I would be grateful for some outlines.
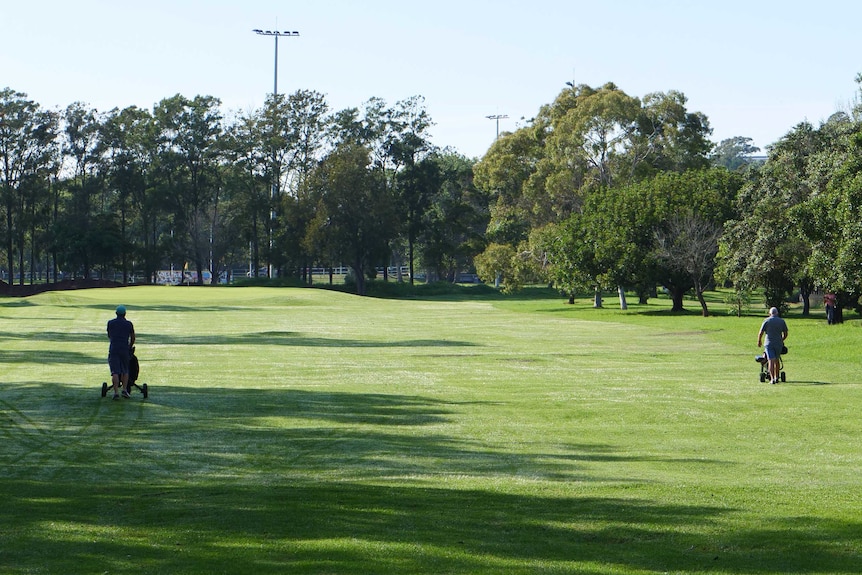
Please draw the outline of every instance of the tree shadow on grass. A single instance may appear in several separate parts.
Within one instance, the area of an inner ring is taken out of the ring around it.
[[[24,459],[40,462],[35,467],[58,465],[73,468],[89,461],[102,463],[93,467],[94,481],[117,463],[129,473],[166,481],[176,472],[196,474],[205,469],[227,476],[292,475],[298,466],[310,473],[335,474],[355,479],[414,476],[512,476],[555,481],[627,481],[618,477],[596,477],[584,470],[588,462],[624,463],[655,460],[616,453],[610,445],[559,445],[551,452],[512,452],[505,437],[495,444],[439,432],[462,415],[463,405],[414,395],[210,388],[150,387],[147,401],[135,392],[133,399],[116,402],[99,396],[100,390],[94,384],[91,395],[83,396],[79,387],[72,389],[56,384],[10,384],[0,402],[8,407],[10,429],[7,446],[11,452],[17,432],[30,439],[38,438],[36,453],[27,453],[27,447],[16,448]],[[92,452],[81,453],[82,441],[110,435],[114,430],[122,430],[107,445],[95,444]],[[668,463],[703,465],[714,463],[703,459],[687,461],[661,459]],[[35,477],[39,472],[24,468],[15,472]],[[138,456],[123,463],[129,457],[108,455],[134,453]],[[34,404],[34,396],[45,396],[50,389],[51,394]]]
[[[138,342],[150,345],[249,345],[258,346],[265,345],[299,347],[343,347],[366,348],[408,347],[467,347],[477,345],[469,341],[445,339],[382,340],[312,337],[304,335],[300,332],[280,331],[267,331],[230,335],[205,335],[139,334]],[[22,339],[38,341],[59,342],[104,343],[107,354],[107,336],[101,332],[65,332],[54,331],[23,334],[11,332],[0,332],[0,341]],[[39,350],[32,352],[36,358],[43,352]]]
[[[343,338],[311,337],[298,332],[276,331],[270,331],[232,335],[201,335],[185,336],[165,334],[148,334],[142,337],[149,343],[157,345],[249,345],[258,346],[265,345],[295,347],[327,347],[378,348],[401,347],[467,347],[477,345],[467,341],[435,339],[383,340],[376,341],[365,338],[359,339]]]
[[[80,352],[51,350],[40,349],[36,350],[0,350],[0,364],[25,363],[50,364],[71,365],[92,365],[98,362],[107,363],[107,346],[105,352],[102,356],[94,357],[93,355]]]
[[[30,332],[23,333],[21,332],[0,332],[0,341],[5,340],[24,340],[41,341],[87,343],[94,342],[108,343],[107,335],[105,331],[93,332],[70,332],[52,331]]]
[[[228,484],[155,484],[145,481],[124,490],[97,490],[82,484],[18,480],[0,482],[8,496],[0,513],[4,524],[15,529],[0,531],[0,558],[8,573],[40,572],[183,573],[217,573],[231,565],[231,572],[263,574],[299,573],[528,574],[544,571],[591,574],[644,572],[705,573],[851,573],[858,569],[858,542],[862,529],[858,522],[775,517],[764,518],[766,525],[737,530],[725,527],[725,517],[735,511],[714,506],[687,506],[617,498],[528,495],[487,490],[303,480],[256,486]]]
[[[0,475],[0,562],[4,572],[219,573],[299,573],[531,574],[542,571],[591,574],[645,572],[804,573],[853,572],[857,566],[862,529],[859,522],[795,517],[766,517],[741,529],[733,517],[738,510],[718,505],[684,505],[639,499],[635,490],[624,497],[588,497],[589,487],[638,480],[623,472],[619,477],[600,476],[586,468],[591,461],[624,465],[656,458],[618,451],[613,445],[573,444],[559,446],[559,453],[514,452],[499,445],[439,432],[462,415],[462,404],[416,395],[294,390],[155,387],[149,400],[114,401],[82,395],[80,388],[59,388],[55,394],[4,411]],[[31,395],[34,386],[12,385],[4,397]],[[671,465],[704,465],[704,461],[664,460]],[[465,487],[464,478],[472,478],[488,488]]]
[[[232,311],[241,311],[246,312],[254,309],[247,306],[217,305],[192,304],[188,305],[170,304],[148,304],[127,305],[130,320],[134,321],[134,314],[140,312],[175,313],[220,313]],[[116,304],[86,304],[77,302],[73,304],[54,304],[58,307],[67,307],[76,309],[87,308],[85,309],[103,310],[105,313],[105,322],[115,316]]]

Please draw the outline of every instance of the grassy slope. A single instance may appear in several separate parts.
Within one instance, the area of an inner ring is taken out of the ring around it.
[[[858,478],[862,469],[858,321],[836,326],[791,316],[786,385],[760,384],[754,356],[759,317],[668,315],[666,301],[624,312],[565,305],[559,299],[381,300],[312,289],[142,287],[44,294],[27,300],[0,300],[0,573],[852,573],[862,564],[862,517]],[[104,327],[119,297],[139,333],[138,355],[152,398],[115,402],[98,396],[106,376]]]

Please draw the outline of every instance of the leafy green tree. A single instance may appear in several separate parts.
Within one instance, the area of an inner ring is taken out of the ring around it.
[[[510,291],[518,285],[518,281],[506,281],[516,279],[514,271],[517,267],[517,253],[515,248],[507,244],[490,244],[483,252],[475,257],[474,261],[478,276],[486,283],[494,282],[495,287],[503,286],[505,291]]]
[[[616,190],[666,171],[683,172],[708,166],[707,155],[712,146],[707,137],[711,130],[704,114],[687,111],[685,96],[678,92],[648,94],[643,100],[628,95],[611,82],[597,89],[582,85],[563,90],[552,104],[543,107],[530,125],[499,139],[476,168],[477,185],[492,195],[491,218],[488,231],[489,241],[520,246],[526,241],[529,247],[518,250],[535,263],[545,260],[539,247],[546,242],[532,243],[528,238],[544,237],[544,233],[532,235],[536,231],[574,217],[574,226],[595,224],[579,215],[589,209],[584,205],[592,194],[615,194]],[[607,237],[603,242],[616,257],[631,250],[625,240]],[[631,273],[616,266],[617,273],[602,273],[593,279],[594,287],[614,276],[629,277]],[[597,252],[600,261],[606,258]]]
[[[389,242],[392,238],[396,216],[394,198],[383,182],[380,171],[373,169],[370,152],[367,148],[349,142],[342,144],[325,157],[313,173],[309,183],[311,197],[315,200],[316,211],[306,238],[309,249],[348,263],[353,272],[357,294],[366,295],[366,276],[373,273],[374,265],[386,251]]]
[[[836,323],[843,321],[843,308],[850,307],[860,310],[859,298],[862,292],[862,243],[860,232],[862,189],[862,118],[856,120],[844,114],[832,116],[818,131],[821,143],[820,149],[806,158],[807,177],[806,184],[812,190],[807,199],[795,205],[790,211],[790,217],[808,248],[803,253],[809,255],[804,270],[805,277],[825,291],[834,292],[838,297],[836,309]]]
[[[218,142],[222,135],[222,118],[219,108],[219,100],[210,96],[199,96],[189,99],[178,94],[157,104],[154,111],[154,120],[158,135],[162,168],[169,171],[163,173],[172,193],[176,238],[182,247],[181,255],[190,258],[196,269],[199,283],[203,283],[203,269],[209,269],[209,247],[216,229],[215,223],[221,187],[218,168],[221,149]]]
[[[735,216],[734,203],[744,180],[737,174],[729,172],[722,168],[714,168],[675,173],[663,173],[648,183],[657,208],[653,230],[653,268],[658,277],[658,283],[666,288],[673,299],[673,311],[682,311],[684,294],[693,289],[705,316],[710,315],[703,294],[713,282],[716,266],[716,257],[719,247],[720,231],[726,222]]]
[[[725,139],[718,143],[710,155],[710,160],[714,165],[724,167],[730,171],[734,171],[749,165],[751,161],[750,157],[754,154],[758,153],[760,149],[752,144],[752,139],[748,137],[737,136],[732,138]]]
[[[458,272],[472,268],[473,258],[485,249],[485,233],[488,223],[488,196],[473,185],[473,171],[474,161],[454,152],[442,152],[431,157],[428,161],[432,161],[437,165],[440,176],[440,185],[430,199],[430,204],[425,214],[425,223],[419,239],[420,258],[427,268],[434,271],[436,277],[456,281]]]
[[[557,232],[573,236],[554,238],[545,234],[543,242],[549,247],[548,264],[555,280],[568,289],[590,287],[598,291],[615,286],[636,287],[643,302],[657,283],[663,285],[671,295],[674,311],[682,311],[684,294],[695,287],[701,293],[711,282],[714,254],[717,250],[718,229],[731,215],[732,201],[742,181],[723,169],[661,173],[653,178],[609,191],[595,190],[586,197],[583,211],[572,215]],[[704,314],[708,313],[701,297]]]
[[[271,185],[269,230],[268,234],[273,240],[273,249],[268,259],[281,271],[307,269],[311,255],[304,250],[302,239],[309,222],[309,210],[301,196],[305,181],[320,158],[326,145],[329,121],[329,109],[324,96],[316,91],[300,90],[288,96],[280,95],[268,98],[265,108],[257,116],[256,132],[261,137],[259,154],[269,159],[260,165],[264,168]]]
[[[415,274],[415,249],[418,239],[425,231],[429,222],[426,216],[435,195],[439,191],[442,181],[442,175],[438,163],[432,158],[427,158],[417,162],[408,160],[403,168],[397,173],[395,178],[397,199],[397,209],[402,216],[407,245],[407,254],[409,270],[409,281],[413,285]]]
[[[269,168],[271,153],[266,147],[264,134],[266,130],[259,111],[235,117],[226,129],[223,144],[226,164],[223,177],[230,199],[227,210],[236,222],[236,237],[242,241],[251,264],[250,274],[256,278],[262,266],[263,250],[267,241],[271,208],[271,198],[272,183]]]
[[[434,163],[423,163],[434,151],[428,132],[433,123],[424,105],[424,99],[420,96],[415,96],[389,105],[382,98],[373,98],[366,102],[362,111],[355,108],[343,110],[334,115],[331,127],[332,138],[336,146],[346,143],[363,146],[368,150],[372,168],[377,172],[382,183],[398,202],[398,209],[402,216],[393,223],[396,227],[388,250],[380,254],[381,259],[379,263],[384,264],[384,278],[387,273],[389,258],[395,244],[405,244],[407,253],[411,282],[413,277],[415,242],[424,224],[424,212],[428,207],[428,199],[437,184]]]
[[[761,168],[750,174],[738,198],[738,218],[727,222],[719,253],[720,277],[734,283],[740,291],[763,287],[767,307],[786,308],[788,297],[796,285],[801,285],[806,298],[811,284],[808,261],[811,255],[811,243],[804,238],[795,215],[797,207],[807,202],[818,185],[812,175],[809,157],[817,156],[824,147],[823,134],[804,121],[773,145],[767,160]]]
[[[71,172],[65,183],[68,191],[67,216],[71,221],[65,226],[61,246],[64,263],[76,271],[80,271],[88,279],[95,263],[100,261],[102,275],[108,271],[105,266],[112,262],[96,257],[96,218],[110,210],[105,175],[107,170],[102,153],[103,117],[98,111],[76,101],[67,107],[63,116],[63,154],[70,160]],[[65,249],[74,246],[73,250]]]
[[[432,198],[438,191],[441,184],[441,175],[439,165],[431,156],[434,149],[429,139],[428,130],[433,124],[421,97],[416,96],[397,103],[391,122],[391,139],[389,143],[389,155],[396,169],[393,183],[399,211],[402,215],[403,224],[401,228],[402,237],[406,240],[409,275],[409,281],[413,285],[415,274],[415,251],[417,240],[424,231],[427,223],[426,214],[431,204]]]
[[[573,214],[570,218],[558,224],[550,224],[536,231],[533,238],[533,245],[544,254],[547,260],[547,271],[549,280],[559,289],[568,296],[568,302],[573,304],[576,293],[593,290],[596,294],[595,305],[601,307],[600,265],[596,262],[595,251],[584,233],[587,223],[579,214]]]
[[[152,115],[146,110],[133,106],[120,110],[115,108],[104,118],[102,142],[106,158],[109,187],[113,193],[112,200],[113,209],[119,216],[119,232],[122,249],[120,257],[124,283],[128,282],[132,261],[137,261],[143,270],[144,282],[152,281],[158,269],[161,255],[157,249],[162,202],[149,182],[152,161],[156,154]]]
[[[17,254],[20,283],[24,281],[24,253],[28,227],[26,217],[28,204],[32,207],[31,212],[35,210],[34,198],[28,194],[44,187],[36,182],[45,182],[50,175],[56,173],[56,164],[58,119],[55,113],[44,110],[36,103],[27,99],[26,94],[14,91],[10,88],[5,88],[0,91],[0,192],[2,199],[6,257],[10,280],[14,277],[14,261]]]

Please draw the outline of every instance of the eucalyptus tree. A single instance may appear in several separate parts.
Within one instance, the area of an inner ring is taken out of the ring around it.
[[[549,260],[542,252],[543,246],[560,246],[568,243],[549,241],[548,233],[565,233],[581,226],[576,222],[562,228],[555,225],[584,212],[586,199],[592,195],[615,194],[618,190],[666,171],[681,172],[706,167],[711,146],[708,137],[711,130],[704,114],[687,111],[685,95],[675,91],[649,94],[642,99],[628,95],[611,82],[597,88],[582,85],[563,90],[552,104],[542,107],[536,118],[514,133],[503,135],[476,166],[476,183],[493,197],[488,233],[491,243],[509,243],[525,258],[533,262],[539,276]],[[590,268],[603,264],[584,257],[566,260],[570,263],[577,261]],[[627,249],[624,239],[607,236],[603,241]],[[578,282],[563,281],[566,286]],[[561,273],[553,272],[558,281]]]
[[[471,268],[474,257],[482,252],[486,245],[485,234],[489,219],[489,196],[474,185],[473,168],[475,161],[454,152],[443,150],[422,162],[434,162],[439,178],[438,190],[431,195],[429,205],[425,212],[423,229],[418,240],[420,258],[426,268],[434,272],[436,277],[455,281],[459,271]]]
[[[331,130],[333,142],[351,142],[366,147],[369,151],[372,168],[379,173],[385,187],[398,203],[398,211],[402,216],[392,223],[398,226],[393,239],[402,238],[406,246],[411,283],[414,275],[415,244],[418,236],[423,230],[424,214],[438,183],[433,163],[424,163],[435,150],[430,140],[429,130],[433,123],[424,105],[424,99],[420,96],[413,96],[389,106],[382,98],[373,98],[365,102],[362,110],[354,108],[342,110],[334,115]],[[388,264],[387,254],[382,254],[382,263]]]
[[[271,155],[265,146],[264,127],[258,112],[236,116],[225,130],[224,148],[226,164],[224,174],[226,188],[229,192],[230,202],[227,207],[236,225],[236,239],[241,239],[247,248],[247,254],[251,264],[249,272],[252,276],[257,276],[262,266],[263,248],[266,242],[271,210],[271,180],[268,170]]]
[[[612,83],[608,83],[597,89],[583,85],[574,90],[563,90],[550,111],[553,129],[547,140],[547,156],[555,170],[566,174],[576,190],[589,181],[599,187],[611,188],[619,181],[630,181],[634,176],[638,164],[646,152],[633,145],[638,127],[637,121],[642,111],[640,100],[625,93]]]
[[[808,185],[812,191],[807,199],[791,208],[789,215],[808,247],[805,252],[808,256],[804,271],[806,276],[822,290],[835,293],[838,298],[836,309],[836,323],[843,321],[843,308],[853,308],[862,313],[862,225],[862,126],[862,118],[857,119],[843,113],[834,115],[818,129],[822,143],[820,150],[806,159]]]
[[[498,244],[507,244],[515,246],[527,239],[532,228],[547,223],[548,218],[533,215],[544,211],[534,209],[534,204],[525,192],[527,184],[536,172],[536,166],[544,156],[544,140],[546,136],[546,129],[540,121],[510,133],[504,133],[494,142],[486,154],[474,167],[474,185],[489,196],[490,218],[487,231],[488,242]]]
[[[56,171],[58,149],[57,144],[58,118],[56,113],[42,109],[37,103],[27,99],[27,95],[5,87],[0,92],[0,193],[2,197],[4,237],[4,248],[10,281],[14,278],[14,261],[17,254],[20,283],[24,281],[24,258],[28,228],[27,213],[35,210],[33,192],[47,185],[47,181]]]
[[[265,107],[258,115],[258,133],[261,139],[259,153],[269,156],[269,161],[265,164],[267,176],[271,185],[269,233],[274,247],[268,258],[279,268],[286,266],[306,268],[309,255],[303,252],[302,241],[308,219],[302,196],[305,181],[326,149],[329,118],[329,108],[323,94],[307,90],[300,90],[288,96],[280,95],[268,98]]]
[[[794,219],[794,213],[800,205],[806,203],[819,185],[812,188],[810,156],[817,156],[824,147],[823,134],[806,121],[798,125],[771,147],[768,158],[763,166],[748,175],[748,180],[738,196],[738,217],[726,223],[719,256],[721,277],[734,283],[739,291],[748,291],[758,287],[764,288],[766,307],[786,308],[787,297],[798,284],[805,293],[811,290],[811,281],[807,263],[811,253],[811,244],[802,234],[802,229]]]
[[[634,169],[644,176],[660,172],[682,172],[707,168],[710,164],[709,155],[715,145],[709,139],[712,129],[707,117],[701,112],[687,110],[688,98],[682,93],[675,90],[666,92],[656,92],[648,94],[642,98],[642,109],[637,120],[637,128],[633,137],[634,143],[632,148],[638,152],[632,154],[634,161],[639,157],[643,160],[636,163]]]
[[[393,183],[394,192],[402,222],[400,229],[403,238],[406,242],[410,284],[414,283],[415,271],[415,255],[417,240],[424,231],[427,223],[426,214],[430,207],[434,195],[438,193],[442,181],[439,165],[432,157],[434,147],[430,141],[428,131],[433,124],[424,106],[424,101],[420,96],[397,102],[391,123],[389,155],[396,168]]]
[[[107,165],[103,156],[103,115],[80,101],[68,105],[62,117],[62,150],[66,165],[63,182],[66,193],[62,216],[57,224],[55,239],[64,266],[82,274],[84,278],[89,278],[94,267],[98,266],[103,274],[115,265],[120,254],[119,243],[103,241],[101,234],[111,233],[104,229],[108,219],[105,215],[110,211],[106,181]]]
[[[152,114],[148,110],[133,106],[122,109],[114,109],[105,116],[103,127],[103,145],[108,167],[108,183],[113,194],[112,201],[113,210],[119,216],[118,229],[122,247],[121,266],[124,284],[128,281],[132,263],[139,265],[143,272],[144,281],[149,282],[155,277],[163,255],[160,246],[167,231],[162,227],[164,199],[158,195],[158,188],[152,185],[153,164],[156,154]]]
[[[197,273],[198,282],[203,284],[203,269],[210,269],[210,245],[218,231],[217,224],[220,195],[222,191],[219,169],[221,150],[219,141],[223,134],[222,117],[219,107],[221,101],[211,96],[198,96],[192,99],[178,95],[159,101],[154,110],[154,125],[156,129],[159,153],[160,177],[164,178],[171,193],[175,239],[180,249],[174,253],[186,262],[191,260]]]
[[[380,171],[374,168],[369,148],[350,142],[344,142],[327,155],[316,168],[308,182],[310,197],[314,200],[315,212],[305,240],[310,251],[326,255],[346,263],[351,267],[356,284],[356,293],[363,296],[366,292],[366,276],[372,275],[375,264],[386,251],[394,233],[396,215],[394,198],[387,188]]]
[[[734,171],[750,165],[752,155],[760,152],[760,148],[753,145],[753,140],[748,137],[738,136],[722,140],[718,143],[710,154],[710,161],[715,165],[724,167],[729,170]]]

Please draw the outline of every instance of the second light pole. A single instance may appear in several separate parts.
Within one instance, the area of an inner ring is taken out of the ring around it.
[[[504,119],[508,118],[508,115],[502,114],[495,114],[486,116],[486,118],[496,121],[496,139],[499,139],[499,131],[500,119]]]

